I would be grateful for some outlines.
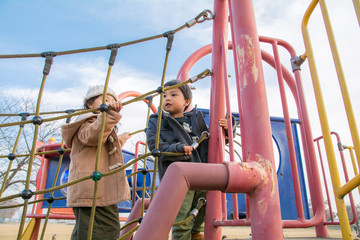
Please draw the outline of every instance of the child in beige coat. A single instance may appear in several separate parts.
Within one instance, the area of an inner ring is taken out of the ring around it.
[[[99,112],[93,112],[78,117],[75,122],[62,126],[62,135],[67,148],[71,148],[69,174],[69,182],[85,176],[90,176],[94,171],[103,113]],[[117,203],[130,199],[130,191],[125,171],[121,171],[117,173],[99,179],[96,206],[95,220],[93,228],[92,239],[116,239],[119,237],[120,227]],[[129,132],[117,136],[116,127],[121,118],[120,110],[122,109],[121,102],[117,102],[117,96],[114,91],[108,88],[106,98],[106,103],[111,109],[107,111],[105,125],[105,130],[103,135],[101,152],[98,172],[105,173],[122,166],[124,163],[121,149],[125,142],[130,136]],[[73,207],[76,218],[76,222],[71,239],[87,239],[94,189],[94,181],[90,179],[68,187],[67,194],[67,207]],[[84,106],[86,109],[97,108],[102,104],[104,86],[98,85],[90,87],[84,99]]]

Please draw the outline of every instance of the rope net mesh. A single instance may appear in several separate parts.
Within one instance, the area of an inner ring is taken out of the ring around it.
[[[0,191],[0,203],[19,198],[23,199],[24,203],[8,206],[0,206],[0,209],[4,209],[18,207],[23,207],[22,215],[19,229],[17,239],[21,239],[24,227],[28,206],[37,203],[45,201],[49,203],[47,210],[44,224],[41,233],[41,239],[43,239],[53,203],[59,200],[63,200],[67,197],[54,197],[54,192],[84,181],[91,179],[95,182],[92,208],[88,234],[88,239],[92,238],[94,219],[98,189],[98,182],[101,177],[106,177],[126,169],[143,160],[144,162],[143,168],[147,169],[147,159],[153,155],[153,153],[147,153],[147,146],[144,154],[129,161],[122,166],[107,172],[98,172],[101,149],[101,140],[104,133],[106,114],[107,111],[103,111],[103,115],[94,170],[94,174],[87,176],[56,186],[56,184],[63,161],[64,154],[72,150],[65,147],[62,139],[59,149],[48,151],[44,151],[38,150],[36,144],[38,139],[39,127],[42,123],[55,121],[65,119],[66,124],[70,123],[72,117],[101,110],[99,108],[85,109],[70,109],[62,111],[40,112],[41,103],[47,77],[50,73],[51,68],[55,57],[64,55],[106,50],[111,50],[110,54],[107,74],[104,83],[104,89],[102,103],[105,104],[105,98],[108,84],[109,84],[112,68],[115,63],[118,48],[157,39],[164,37],[167,38],[166,51],[160,87],[143,94],[128,101],[122,102],[123,106],[136,102],[155,97],[160,97],[159,109],[161,109],[164,91],[186,84],[193,83],[212,74],[208,69],[180,84],[164,88],[164,85],[168,60],[175,34],[184,29],[214,18],[214,14],[208,10],[204,10],[193,19],[174,30],[153,36],[118,44],[111,44],[104,46],[57,52],[48,52],[28,54],[16,54],[0,55],[0,58],[6,59],[11,58],[26,58],[41,57],[45,58],[42,80],[37,99],[36,109],[34,113],[0,113],[0,117],[10,117],[21,116],[21,121],[0,124],[0,128],[20,126],[12,152],[7,155],[0,155],[0,158],[9,158],[9,164]],[[30,190],[30,179],[35,156],[42,156],[55,153],[60,155],[54,179],[50,188],[42,190],[34,191]],[[14,158],[29,157],[30,159],[27,168],[27,172],[25,184],[25,189],[19,193],[3,197],[5,187]],[[142,197],[138,196],[136,190],[132,198],[142,198],[141,216],[144,216],[144,199],[147,197],[151,199],[154,197],[156,186],[155,187],[158,162],[158,155],[155,156],[154,169],[146,172],[143,176]],[[34,128],[32,145],[30,153],[19,154],[15,154],[19,143],[19,139],[25,125],[33,124]],[[159,111],[158,124],[156,136],[156,149],[159,148],[160,127],[162,111]],[[146,188],[146,173],[153,172],[152,186],[150,190],[151,194],[148,193],[149,188]],[[49,197],[30,201],[32,197],[46,194],[50,194]],[[171,156],[176,156],[183,155],[183,153],[179,153],[161,152],[160,154]],[[138,225],[119,239],[124,239],[135,231],[139,226]],[[191,215],[184,221],[175,224],[179,225],[189,221],[195,216]],[[148,105],[146,127],[149,119],[151,105]],[[130,178],[143,171],[139,170],[127,175]],[[146,131],[141,129],[129,134],[132,135]],[[205,204],[205,200],[197,205],[198,210]],[[127,223],[122,229],[133,223],[139,223],[138,220]],[[59,116],[46,118],[43,116],[54,114]],[[199,139],[198,144],[205,138],[203,137]],[[32,116],[32,120],[27,120],[28,116]],[[136,188],[133,183],[133,188]]]

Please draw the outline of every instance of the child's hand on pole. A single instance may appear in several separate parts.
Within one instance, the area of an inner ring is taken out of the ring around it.
[[[191,155],[193,150],[193,147],[186,145],[185,144],[184,149],[185,155]]]
[[[218,125],[226,130],[228,129],[228,126],[227,119],[220,119],[218,123],[220,124]]]
[[[110,106],[113,111],[114,109],[114,111],[119,113],[122,108],[123,108],[122,103],[118,101],[119,102],[111,103],[108,105]]]

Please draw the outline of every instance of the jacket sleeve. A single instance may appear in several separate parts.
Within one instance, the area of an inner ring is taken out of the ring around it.
[[[151,118],[149,121],[148,128],[146,132],[147,143],[150,151],[153,151],[155,148],[157,123],[156,118]],[[163,140],[160,134],[159,143],[159,150],[162,152],[184,152],[184,148],[185,144],[179,142],[175,143],[169,143]],[[192,158],[188,155],[178,156],[170,156],[160,155],[159,157],[159,161],[186,161]]]
[[[101,127],[103,115],[103,113],[100,113],[95,120],[96,121],[86,121],[80,128],[78,134],[79,140],[85,145],[91,146],[95,146],[98,145],[99,136],[101,132]],[[109,110],[106,115],[104,134],[103,133],[102,143],[105,143],[106,140],[110,134],[114,127],[121,118],[121,114],[116,112],[112,110]]]

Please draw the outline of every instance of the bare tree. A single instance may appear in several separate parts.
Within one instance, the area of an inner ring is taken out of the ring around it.
[[[18,122],[22,120],[22,115],[28,115],[20,113],[27,113],[32,114],[35,112],[36,104],[36,97],[31,97],[31,93],[16,99],[2,94],[2,90],[0,88],[0,95],[2,96],[0,99],[0,124],[15,122]],[[4,192],[9,191],[11,195],[12,193],[24,190],[24,189],[30,156],[24,157],[16,157],[12,162],[10,171],[5,185]],[[8,155],[12,153],[14,149],[16,140],[20,129],[20,125],[14,126],[0,127],[0,155]],[[15,155],[30,154],[34,138],[34,124],[25,124],[21,132],[18,145],[14,153]],[[59,122],[45,122],[40,125],[39,129],[39,133],[36,140],[45,142],[52,136],[60,136],[60,131]],[[7,172],[10,160],[7,158],[0,158],[0,182],[3,183]],[[34,159],[31,176],[30,183],[31,188],[34,188],[35,184],[36,175],[41,163],[38,159]],[[26,120],[31,120],[35,115],[30,115]],[[17,114],[17,116],[9,116],[9,114]],[[46,115],[46,117],[50,117],[50,115]]]

